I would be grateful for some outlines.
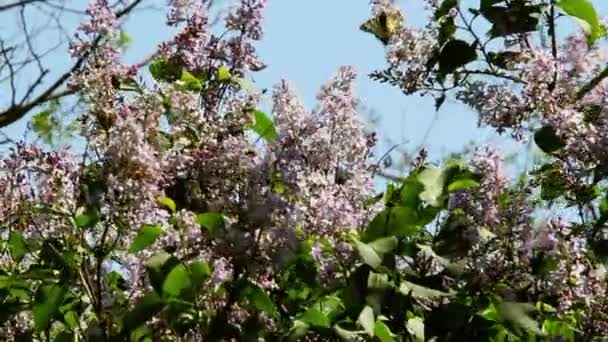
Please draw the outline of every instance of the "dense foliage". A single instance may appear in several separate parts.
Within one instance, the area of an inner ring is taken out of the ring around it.
[[[533,141],[546,155],[545,162],[515,181],[507,177],[500,152],[489,146],[441,165],[430,165],[423,149],[403,177],[378,195],[373,182],[381,162],[374,159],[375,136],[359,119],[353,67],[344,66],[320,89],[314,111],[305,108],[291,83],[280,81],[272,91],[272,112],[261,111],[261,92],[248,79],[265,67],[254,46],[262,37],[263,0],[242,0],[226,17],[223,32],[210,30],[205,1],[170,0],[167,24],[179,29],[173,40],[162,43],[147,75],[121,62],[121,36],[116,17],[105,0],[93,0],[69,50],[75,59],[88,55],[69,83],[88,106],[78,119],[86,146],[82,154],[67,150],[46,151],[42,145],[18,143],[0,160],[0,339],[8,341],[256,341],[260,340],[497,341],[589,341],[608,336],[605,261],[608,256],[608,199],[604,193],[608,167],[607,55],[602,45],[606,30],[589,0],[481,0],[479,4],[455,0],[427,0],[428,26],[412,28],[399,8],[388,1],[372,0],[372,19],[361,27],[385,44],[387,67],[369,76],[399,88],[406,94],[434,95],[438,109],[449,95],[478,111],[480,122],[522,142]],[[33,128],[43,137],[53,136],[48,110],[35,116]],[[583,29],[561,40],[558,30],[568,17],[577,18]]]

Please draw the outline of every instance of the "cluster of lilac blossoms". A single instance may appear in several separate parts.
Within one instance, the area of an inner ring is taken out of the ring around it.
[[[0,202],[11,204],[0,208],[0,225],[10,224],[15,217],[23,214],[22,207],[43,206],[53,210],[27,212],[32,222],[13,227],[35,237],[32,227],[43,220],[46,227],[39,233],[44,237],[54,234],[77,237],[82,233],[91,248],[115,247],[104,263],[103,276],[115,268],[127,275],[128,298],[135,301],[151,288],[144,268],[150,256],[171,249],[182,261],[207,261],[214,272],[208,285],[212,289],[235,277],[246,274],[263,288],[276,287],[276,271],[296,250],[298,242],[304,239],[342,241],[344,232],[362,229],[375,212],[364,205],[374,191],[371,175],[367,168],[375,141],[357,117],[357,100],[354,93],[355,71],[350,67],[343,67],[319,92],[317,110],[307,111],[291,86],[285,80],[275,87],[273,116],[278,138],[261,145],[248,129],[262,93],[242,90],[238,83],[214,78],[220,68],[226,68],[235,80],[264,67],[255,52],[254,43],[262,37],[261,16],[265,0],[242,0],[226,18],[226,33],[218,37],[209,30],[206,7],[194,1],[172,1],[168,22],[180,29],[176,37],[159,47],[159,58],[194,75],[205,74],[209,76],[201,92],[185,88],[182,81],[145,83],[139,76],[136,68],[121,64],[117,20],[106,0],[93,0],[87,12],[89,19],[81,27],[71,46],[74,58],[87,57],[82,67],[74,73],[70,85],[84,95],[87,110],[81,115],[82,133],[87,142],[84,156],[74,156],[69,153],[46,154],[34,147],[20,146],[1,163],[6,170],[0,178]],[[151,248],[135,253],[127,252],[144,224],[160,225],[162,233]],[[224,219],[226,228],[213,237],[196,222],[196,215],[205,212],[220,213]],[[91,208],[99,208],[98,221],[83,233],[70,225],[69,217],[85,212]],[[335,264],[335,257],[350,258],[352,251],[340,247],[335,251],[325,251],[316,259],[328,268]],[[226,295],[207,291],[209,307],[225,305]],[[161,197],[171,197],[179,206],[174,214],[158,203]],[[245,319],[248,311],[235,305],[232,311],[236,318]],[[108,291],[100,300],[108,306],[118,299]],[[96,260],[85,258],[82,263],[94,268]],[[122,84],[132,87],[130,91],[121,90]]]

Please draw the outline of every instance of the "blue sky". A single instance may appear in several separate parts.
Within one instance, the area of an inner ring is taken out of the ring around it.
[[[434,111],[432,97],[404,96],[398,89],[372,81],[365,76],[370,72],[385,66],[383,46],[371,36],[360,31],[358,27],[371,14],[367,0],[270,0],[265,16],[265,38],[258,46],[260,54],[268,65],[267,69],[255,75],[255,81],[259,88],[270,88],[281,79],[287,79],[295,83],[309,108],[313,108],[318,87],[329,78],[340,65],[349,64],[355,66],[360,75],[358,82],[358,93],[365,107],[374,111],[380,118],[378,129],[381,139],[389,138],[396,143],[406,143],[410,150],[421,143],[428,129],[432,128],[425,142],[433,157],[439,157],[449,151],[456,151],[470,141],[497,141],[497,137],[491,130],[478,128],[475,115],[465,107],[449,99],[436,115]],[[159,41],[170,38],[171,32],[164,27],[165,11],[149,9],[139,13],[126,23],[126,32],[133,37],[133,44],[126,55],[127,62],[137,61],[154,50]],[[409,0],[400,4],[406,11],[406,21],[421,26],[425,19],[422,9],[422,0]],[[65,70],[70,63],[65,54],[58,54],[53,60],[54,70]],[[12,136],[19,136],[25,128],[26,120],[22,121],[4,130]],[[161,9],[166,0],[144,0],[145,5],[155,5]],[[63,23],[70,27],[77,25],[74,17],[66,16]],[[606,13],[608,5],[597,1],[602,13]],[[86,4],[84,0],[72,1],[73,6]],[[379,152],[391,146],[384,142],[379,148]]]

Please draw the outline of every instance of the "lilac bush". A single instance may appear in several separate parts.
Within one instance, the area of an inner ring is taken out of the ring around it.
[[[320,89],[314,111],[306,108],[292,83],[281,79],[273,89],[270,113],[260,111],[261,92],[250,85],[249,78],[266,66],[254,47],[263,35],[264,0],[241,0],[227,15],[221,33],[210,30],[206,1],[168,1],[167,24],[178,29],[174,38],[161,44],[146,76],[135,66],[122,64],[117,19],[106,0],[93,0],[69,50],[74,58],[88,56],[69,83],[86,104],[78,119],[85,144],[83,154],[67,149],[48,151],[36,144],[18,143],[0,160],[0,261],[0,334],[3,340],[65,341],[362,340],[399,341],[591,341],[608,335],[606,272],[608,205],[603,181],[606,177],[605,56],[601,43],[606,30],[589,2],[581,1],[482,1],[478,9],[453,0],[426,1],[429,23],[421,29],[407,26],[407,15],[389,1],[371,1],[372,18],[361,27],[386,45],[387,68],[370,74],[373,79],[398,87],[406,94],[434,95],[438,109],[449,95],[475,109],[481,123],[521,141],[533,140],[548,160],[517,180],[508,177],[501,152],[494,146],[481,146],[469,155],[436,166],[426,161],[424,149],[403,177],[378,194],[373,184],[379,165],[373,153],[377,137],[359,118],[355,68],[344,66]],[[586,29],[559,41],[556,31],[559,12],[586,20]],[[537,209],[564,204],[569,209],[542,217]],[[488,34],[474,30],[473,22],[484,19],[492,26]],[[540,20],[548,21],[548,33],[537,27]]]

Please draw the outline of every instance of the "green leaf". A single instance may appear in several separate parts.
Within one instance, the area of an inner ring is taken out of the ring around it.
[[[32,120],[32,128],[35,133],[47,144],[51,144],[53,139],[53,130],[58,129],[59,125],[57,121],[53,116],[55,109],[51,108],[40,112],[35,115]]]
[[[588,36],[588,40],[589,44],[593,44],[597,39],[603,35],[604,31],[600,23],[597,12],[591,0],[560,0],[557,4],[565,13],[575,18],[580,19],[582,25]]]
[[[51,322],[59,312],[59,308],[67,291],[63,286],[56,284],[47,284],[41,286],[37,291],[32,309],[32,311],[34,322],[35,330],[39,332],[47,329],[51,323]]]
[[[370,246],[358,240],[355,240],[356,247],[361,258],[364,263],[370,266],[375,269],[379,267],[382,263],[382,257],[378,255],[378,253]]]
[[[418,285],[404,280],[401,284],[399,288],[399,292],[405,295],[409,295],[410,293],[413,297],[422,298],[431,298],[449,296],[452,294]]]
[[[316,308],[312,307],[305,311],[299,318],[302,321],[312,326],[322,327],[329,328],[331,324],[331,322],[328,316]]]
[[[336,333],[343,341],[348,342],[359,341],[360,339],[358,338],[359,333],[357,331],[353,331],[347,330],[343,328],[338,325],[334,325],[333,329]]]
[[[563,148],[565,144],[556,134],[555,130],[550,126],[544,126],[537,131],[534,136],[535,143],[544,153],[550,154],[559,150]]]
[[[395,341],[393,333],[392,333],[387,325],[383,322],[379,320],[375,322],[374,332],[376,337],[382,342],[391,342]]]
[[[211,273],[210,267],[207,262],[199,261],[194,261],[189,265],[189,269],[193,285],[198,286],[204,283],[209,277]]]
[[[76,213],[75,220],[76,225],[80,228],[84,229],[93,227],[97,223],[99,219],[98,212],[94,209],[89,209],[81,208],[83,209]]]
[[[163,229],[159,225],[155,225],[145,224],[140,230],[135,238],[131,244],[129,248],[129,253],[135,253],[143,250],[151,245],[155,242],[159,235],[163,234]]]
[[[218,232],[224,229],[225,225],[224,217],[220,213],[208,212],[206,213],[198,214],[195,219],[197,223],[208,231],[212,236],[216,236]]]
[[[267,313],[273,316],[276,314],[276,308],[272,300],[264,290],[258,286],[250,283],[245,291],[244,295],[248,300],[255,308],[259,310]]]
[[[534,304],[526,303],[507,302],[503,302],[498,306],[498,310],[502,318],[527,331],[535,334],[539,336],[545,336],[537,321],[530,317],[531,316],[527,313],[535,310]]]
[[[442,77],[455,71],[459,68],[477,59],[477,53],[475,48],[462,40],[454,39],[446,43],[442,49],[439,56],[439,75]]]
[[[418,176],[418,180],[424,187],[424,191],[419,195],[421,200],[435,207],[440,207],[442,204],[443,195],[443,191],[445,183],[445,173],[443,169],[430,167],[422,171]]]
[[[463,190],[467,190],[476,188],[480,186],[480,183],[475,180],[471,179],[460,179],[455,181],[448,185],[448,188],[447,188],[449,192],[455,192]]]
[[[161,252],[153,256],[147,261],[146,265],[146,269],[151,283],[154,288],[158,293],[162,293],[162,288],[167,274],[175,267],[180,264],[179,259],[165,252]]]
[[[377,273],[370,271],[368,277],[367,288],[373,290],[385,290],[394,286],[393,282],[389,280],[389,276],[387,274],[383,274]]]
[[[419,317],[409,318],[406,324],[406,327],[408,331],[415,339],[415,341],[420,342],[424,342],[425,340],[425,329],[423,320]]]
[[[250,128],[261,137],[268,142],[273,143],[278,139],[278,135],[276,131],[275,127],[271,119],[262,111],[257,110],[253,112],[253,116],[254,122]]]
[[[120,33],[119,40],[119,47],[123,49],[126,49],[131,46],[132,42],[132,39],[130,35],[126,32],[125,31],[121,31]]]
[[[180,80],[183,84],[184,89],[190,91],[199,92],[203,89],[202,82],[192,74],[185,70],[183,70],[181,74]]]
[[[357,321],[363,328],[368,335],[372,337],[374,336],[375,320],[373,308],[369,306],[365,306],[360,313],[358,317]]]
[[[367,242],[389,236],[394,236],[398,238],[408,237],[416,233],[421,229],[420,220],[416,210],[410,207],[398,206],[393,206],[385,209],[375,216],[364,233],[362,240]]]
[[[160,312],[164,307],[164,302],[156,292],[149,292],[141,298],[141,300],[125,315],[123,329],[127,332],[133,331]]]
[[[398,243],[397,237],[393,236],[392,236],[384,238],[378,239],[367,244],[381,256],[394,250]]]
[[[173,82],[180,78],[182,73],[182,68],[174,63],[160,59],[159,59],[150,64],[149,70],[152,76],[155,80],[160,81]]]
[[[167,197],[161,197],[157,200],[159,204],[160,205],[168,209],[173,213],[177,212],[176,211],[176,204],[171,198]]]
[[[53,340],[53,342],[70,342],[74,341],[74,335],[72,332],[65,330],[64,330],[57,334]]]
[[[17,232],[18,231],[12,230],[9,235],[8,245],[12,258],[15,262],[19,263],[28,252],[28,247],[26,241],[21,233]]]
[[[186,266],[180,263],[171,269],[171,270],[167,275],[163,283],[162,288],[162,293],[171,297],[179,297],[183,291],[191,288],[192,286],[190,275]]]
[[[220,81],[226,81],[230,80],[232,76],[230,72],[229,68],[225,67],[226,66],[222,66],[218,68],[217,75],[217,79]]]

